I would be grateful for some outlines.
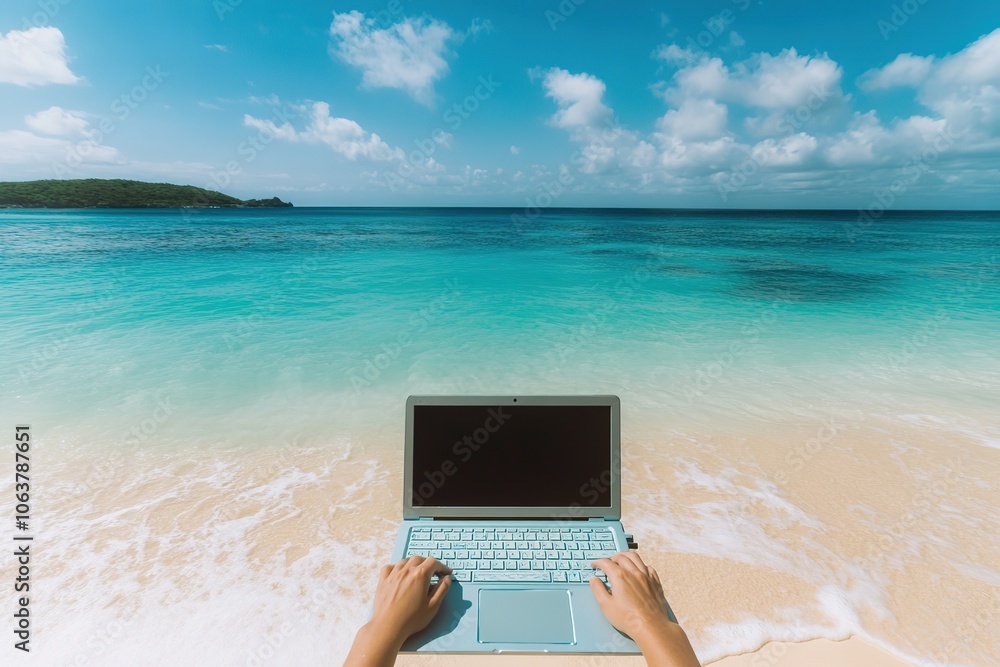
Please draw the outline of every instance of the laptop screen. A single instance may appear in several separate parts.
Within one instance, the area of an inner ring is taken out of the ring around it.
[[[552,507],[612,507],[612,412],[608,405],[506,405],[501,406],[441,405],[415,405],[413,409],[413,435],[411,485],[413,507]]]

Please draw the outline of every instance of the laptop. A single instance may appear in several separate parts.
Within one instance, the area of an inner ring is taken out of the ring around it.
[[[603,572],[590,568],[591,560],[629,549],[632,541],[620,522],[620,400],[614,395],[580,396],[410,396],[406,401],[403,516],[393,553],[393,561],[412,555],[432,556],[453,568],[451,586],[439,611],[429,626],[406,641],[402,651],[442,653],[640,653],[637,644],[606,621],[588,584],[593,575],[607,582]]]

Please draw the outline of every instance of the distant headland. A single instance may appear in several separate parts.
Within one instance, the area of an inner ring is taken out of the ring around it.
[[[70,180],[46,180],[19,182],[0,182],[0,208],[223,208],[292,207],[291,203],[283,202],[279,198],[242,200],[217,192],[193,186],[162,183],[151,183],[119,179],[74,179]]]

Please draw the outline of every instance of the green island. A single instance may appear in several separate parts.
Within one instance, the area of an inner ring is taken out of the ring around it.
[[[68,180],[47,180],[16,182],[0,182],[0,208],[209,208],[224,207],[231,208],[292,207],[291,203],[283,202],[279,198],[242,200],[217,192],[193,186],[146,182],[118,179],[72,179]]]

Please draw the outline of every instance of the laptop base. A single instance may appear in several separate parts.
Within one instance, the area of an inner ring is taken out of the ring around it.
[[[521,653],[640,654],[639,648],[628,636],[615,629],[604,617],[588,583],[497,583],[458,582],[453,579],[439,611],[428,627],[408,639],[402,647],[402,652],[437,653]],[[399,560],[404,556],[410,531],[424,529],[428,526],[453,528],[460,531],[477,527],[520,527],[528,531],[534,526],[550,525],[554,522],[530,521],[475,522],[466,520],[435,520],[431,522],[412,520],[402,522],[392,560]],[[627,541],[620,521],[559,521],[562,525],[610,528],[619,550],[627,549]]]

